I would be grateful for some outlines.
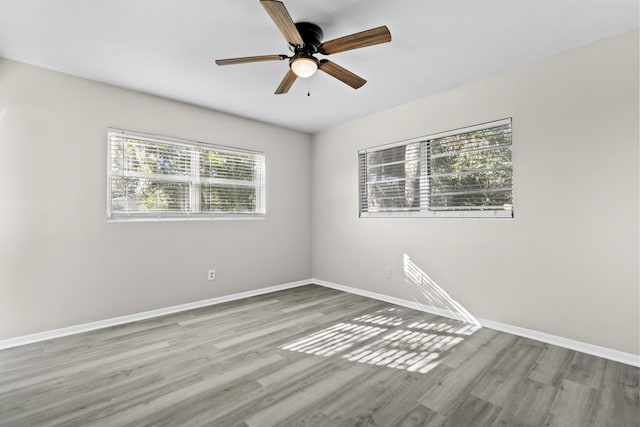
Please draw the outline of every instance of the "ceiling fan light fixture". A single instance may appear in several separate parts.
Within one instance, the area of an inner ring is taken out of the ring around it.
[[[290,62],[290,67],[293,72],[299,77],[303,78],[307,78],[313,76],[317,72],[318,68],[318,63],[317,59],[312,56],[308,55],[301,55],[293,58]]]
[[[317,60],[314,54],[329,55],[375,45],[391,41],[391,34],[385,25],[323,42],[323,32],[319,26],[310,22],[294,22],[281,0],[259,0],[260,3],[285,38],[293,55],[267,55],[222,59],[215,60],[217,66],[267,61],[288,60],[290,68],[275,91],[276,95],[287,93],[298,77],[309,78],[319,70],[355,89],[362,87],[366,80],[333,62],[326,59]]]

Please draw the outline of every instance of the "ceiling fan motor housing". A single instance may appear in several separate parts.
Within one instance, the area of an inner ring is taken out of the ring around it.
[[[294,23],[304,42],[304,46],[301,47],[293,46],[296,54],[306,54],[311,55],[318,52],[321,44],[322,43],[323,33],[320,27],[315,24],[307,22],[301,22],[297,23]]]

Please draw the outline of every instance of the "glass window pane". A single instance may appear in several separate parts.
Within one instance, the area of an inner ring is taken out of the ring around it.
[[[235,213],[252,212],[256,210],[256,191],[254,187],[215,185],[202,185],[200,193],[201,195],[200,203],[202,212],[231,212]]]
[[[189,212],[190,202],[189,185],[184,183],[160,181],[141,178],[119,177],[112,177],[112,212],[140,213],[159,212]]]
[[[455,211],[512,211],[512,176],[511,119],[459,130],[442,137],[430,139],[426,136],[421,141],[361,152],[359,156],[360,202],[360,213],[415,212],[423,216],[434,216],[433,212],[451,212],[451,216],[456,216]],[[497,216],[513,216],[509,213]]]
[[[264,154],[226,148],[189,141],[111,129],[109,133],[109,186],[110,198],[108,216],[117,219],[126,219],[137,216],[147,218],[156,212],[158,218],[170,216],[188,218],[198,214],[218,217],[222,214],[254,214],[260,217],[264,212],[264,193],[263,182]]]
[[[214,178],[231,179],[247,181],[253,181],[256,177],[256,161],[255,156],[236,154],[207,150],[204,150],[199,153],[200,157],[200,171],[201,177]]]
[[[410,210],[418,210],[420,206],[420,143],[416,143],[372,152],[367,154],[366,183],[363,183],[366,188],[368,201],[367,208],[369,212],[377,211]]]

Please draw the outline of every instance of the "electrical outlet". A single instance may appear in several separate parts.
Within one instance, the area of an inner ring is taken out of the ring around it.
[[[211,269],[213,270],[208,270],[208,280],[210,281],[215,280],[216,276],[215,270]]]
[[[391,279],[391,269],[392,268],[389,267],[385,268],[385,279]]]

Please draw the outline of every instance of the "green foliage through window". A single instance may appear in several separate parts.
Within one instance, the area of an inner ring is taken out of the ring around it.
[[[259,216],[264,214],[264,187],[263,183],[264,165],[264,155],[260,153],[154,136],[119,130],[110,129],[108,133],[109,147],[109,201],[108,216],[115,219],[134,218],[149,218],[239,216]]]
[[[513,217],[512,182],[512,160],[511,119],[499,121],[413,140],[408,142],[361,151],[359,155],[360,171],[360,216],[492,216]]]

